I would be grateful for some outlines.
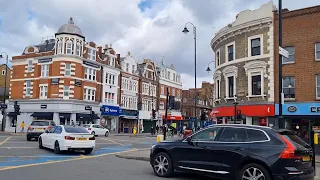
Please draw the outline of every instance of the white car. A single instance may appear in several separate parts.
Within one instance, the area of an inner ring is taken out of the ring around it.
[[[80,127],[67,126],[59,125],[60,126],[55,126],[49,130],[46,130],[45,133],[44,133],[40,135],[38,140],[40,149],[46,148],[53,149],[56,154],[60,153],[62,151],[80,150],[84,150],[86,154],[90,154],[93,150],[95,147],[95,137],[84,128]]]
[[[108,137],[110,133],[108,129],[98,124],[86,124],[82,126],[87,129],[89,133],[90,133],[96,136],[99,135],[103,135],[107,137]]]

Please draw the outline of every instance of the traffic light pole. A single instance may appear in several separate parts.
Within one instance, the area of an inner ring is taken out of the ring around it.
[[[169,87],[167,87],[166,101],[165,112],[165,120],[163,120],[163,124],[164,126],[163,130],[164,140],[166,140],[166,130],[167,130],[165,126],[165,124],[167,124],[168,109],[169,101],[168,103],[169,99]]]

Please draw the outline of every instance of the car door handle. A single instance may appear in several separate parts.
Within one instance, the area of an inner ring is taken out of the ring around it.
[[[237,151],[244,151],[244,148],[238,147],[234,149]]]

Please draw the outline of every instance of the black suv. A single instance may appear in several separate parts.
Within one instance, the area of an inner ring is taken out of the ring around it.
[[[314,179],[315,170],[312,164],[313,153],[310,146],[292,132],[288,130],[276,130],[268,127],[244,125],[235,124],[237,125],[217,125],[211,126],[196,133],[183,140],[169,141],[165,141],[155,144],[152,148],[150,158],[150,162],[156,175],[162,177],[166,177],[171,176],[174,170],[199,173],[213,177],[222,179],[245,180],[309,180]]]

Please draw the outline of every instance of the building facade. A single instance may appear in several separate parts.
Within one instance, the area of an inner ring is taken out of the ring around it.
[[[0,101],[3,101],[3,97],[4,93],[6,94],[6,100],[9,96],[10,79],[11,77],[11,70],[6,64],[2,64],[1,66],[0,64],[0,73],[1,71],[0,80]],[[6,87],[6,91],[5,93],[4,91]],[[6,72],[7,70],[7,74],[6,76]]]
[[[13,131],[10,121],[12,114],[14,101],[17,101],[20,106],[21,115],[18,115],[17,120],[19,125],[23,120],[27,127],[34,119],[45,119],[52,120],[57,124],[73,124],[71,123],[82,124],[90,122],[96,123],[100,123],[100,102],[102,102],[102,65],[105,61],[102,57],[102,47],[98,47],[94,42],[86,42],[85,37],[79,27],[75,25],[71,17],[69,22],[61,26],[56,33],[54,38],[48,38],[38,45],[31,45],[25,48],[22,55],[12,57],[12,77],[10,81],[10,99],[8,108],[7,131]],[[90,106],[92,110],[87,110],[86,106]],[[90,116],[91,111],[94,113]]]
[[[129,133],[133,132],[133,128],[138,126],[138,101],[140,96],[139,95],[139,74],[137,70],[138,69],[138,65],[134,57],[134,55],[133,57],[129,51],[126,56],[121,58],[120,65],[121,63],[120,85],[121,89],[119,99],[120,99],[120,103],[121,111],[119,115],[119,123],[118,132],[121,133]]]
[[[182,104],[181,106],[184,123],[184,124],[188,124],[190,128],[200,127],[204,127],[202,126],[209,124],[207,123],[212,124],[212,121],[210,117],[210,113],[213,108],[214,102],[213,104],[214,97],[213,99],[214,89],[214,84],[211,84],[208,82],[203,81],[202,84],[201,88],[197,88],[197,91],[193,88],[186,90],[182,90]],[[195,110],[195,98],[196,100],[196,113]]]
[[[181,80],[181,76],[175,69],[174,65],[172,63],[170,66],[166,66],[163,60],[161,63],[157,64],[157,71],[159,74],[159,83],[158,87],[159,91],[158,118],[157,123],[160,127],[162,125],[165,119],[165,111],[167,103],[166,98],[167,93],[169,93],[169,96],[172,96],[175,102],[175,108],[171,109],[168,110],[168,120],[175,121],[180,121],[182,120],[181,107],[182,85]]]
[[[316,6],[290,11],[287,9],[283,10],[283,17],[282,21],[283,25],[283,31],[282,38],[283,40],[282,47],[286,49],[289,53],[289,58],[283,57],[282,60],[282,88],[284,95],[284,101],[282,113],[284,120],[280,123],[281,127],[295,130],[299,130],[302,136],[308,132],[309,121],[314,125],[320,126],[318,121],[320,113],[320,105],[319,101],[320,97],[320,10],[319,12],[320,6]],[[275,56],[275,64],[277,64],[274,69],[275,73],[275,87],[276,115],[279,115],[278,109],[279,107],[278,89],[279,85],[279,73],[278,69],[279,57]],[[274,34],[275,44],[278,45],[278,14],[275,10],[274,15],[274,25],[275,23]],[[273,53],[278,54],[279,49],[276,45]],[[293,27],[304,27],[302,28],[295,28]]]
[[[216,33],[215,37],[211,40],[211,47],[215,54],[215,70],[214,74],[215,92],[215,107],[212,113],[217,117],[220,122],[227,123],[234,123],[233,118],[235,114],[235,103],[238,103],[237,107],[246,118],[235,123],[267,125],[273,126],[276,122],[274,115],[274,54],[274,44],[273,11],[275,7],[272,2],[262,5],[259,9],[253,10],[246,10],[239,13],[234,22],[229,24]]]
[[[112,132],[117,132],[119,125],[119,119],[120,111],[119,104],[120,79],[120,72],[121,68],[120,63],[120,55],[117,55],[113,48],[111,44],[110,45],[106,45],[103,51],[102,56],[103,61],[102,68],[102,90],[101,113],[101,124],[105,126]]]
[[[157,95],[158,77],[156,70],[156,67],[154,62],[149,59],[144,59],[143,63],[138,64],[139,73],[140,77],[139,84],[139,91],[140,95],[139,102],[141,105],[141,111],[139,108],[139,126],[142,127],[143,125],[143,131],[146,133],[151,132],[151,126],[155,127],[156,125],[156,117],[155,120],[152,116],[152,110],[156,110],[156,106],[158,101]]]

